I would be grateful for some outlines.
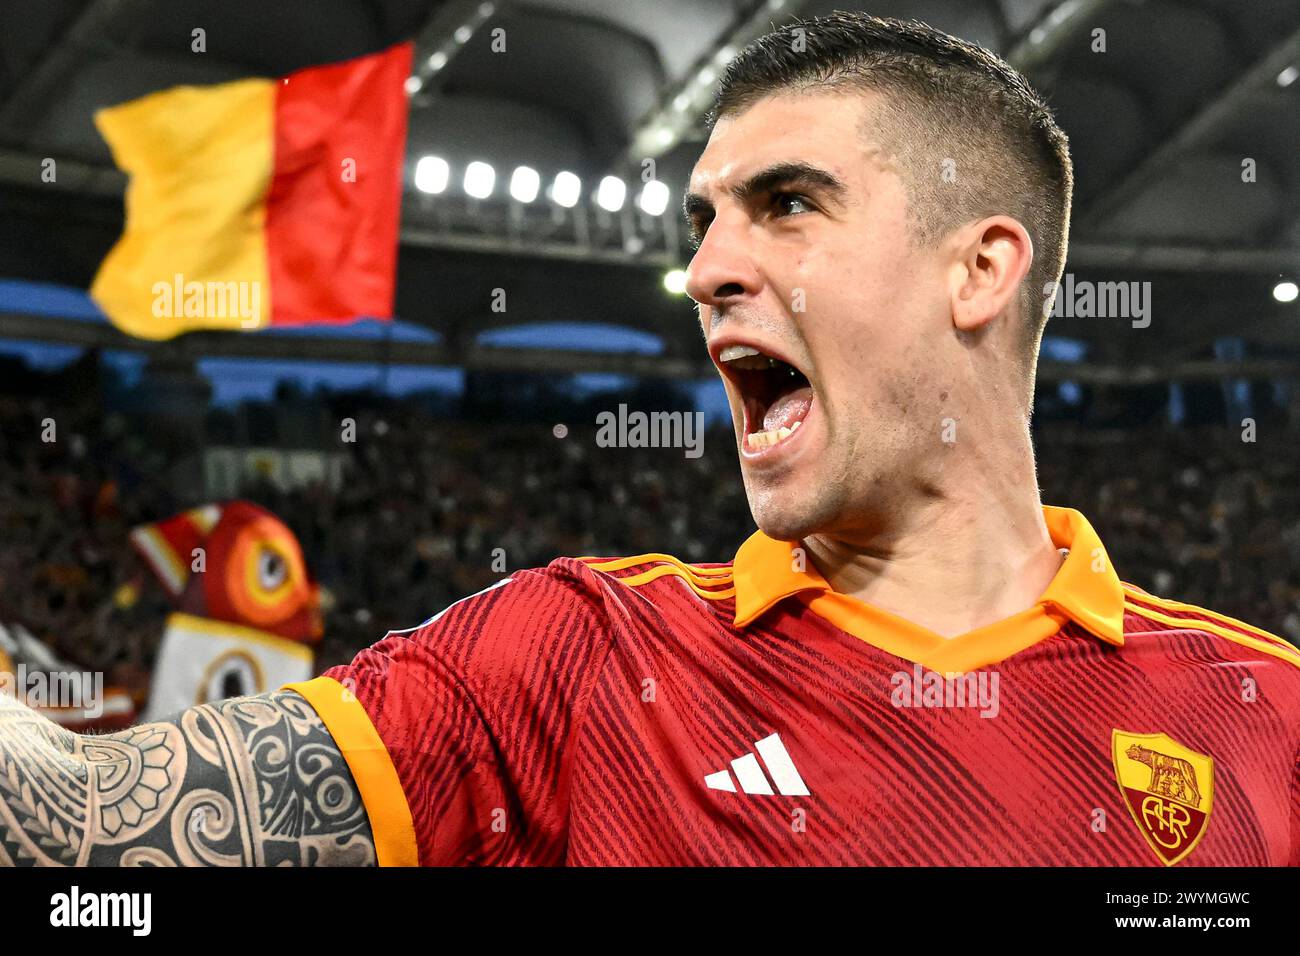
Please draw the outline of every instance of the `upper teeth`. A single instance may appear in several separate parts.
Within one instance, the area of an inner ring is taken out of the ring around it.
[[[748,346],[740,345],[735,345],[724,348],[719,355],[720,362],[729,362],[739,358],[750,356],[758,356],[762,354],[758,350]]]

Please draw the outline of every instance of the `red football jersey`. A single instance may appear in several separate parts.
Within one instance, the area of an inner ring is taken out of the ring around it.
[[[1072,509],[1044,508],[1051,537],[1069,555],[1036,605],[995,624],[949,639],[831,589],[796,546],[755,533],[728,564],[691,565],[659,553],[619,559],[561,558],[544,568],[518,572],[408,631],[395,632],[314,682],[290,686],[311,700],[340,744],[362,793],[383,864],[710,865],[1300,865],[1300,650],[1256,628],[1122,584],[1087,519]]]

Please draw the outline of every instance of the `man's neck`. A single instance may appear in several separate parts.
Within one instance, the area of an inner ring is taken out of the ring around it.
[[[1064,561],[1046,527],[1037,490],[1031,457],[1001,475],[1003,481],[962,483],[966,491],[931,497],[904,516],[891,515],[892,527],[866,537],[819,534],[804,539],[811,560],[835,591],[844,593],[949,638],[1004,619],[1032,606],[1047,588]]]

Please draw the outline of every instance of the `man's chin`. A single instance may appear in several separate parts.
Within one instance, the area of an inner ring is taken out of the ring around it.
[[[802,531],[802,526],[792,525],[766,525],[760,524],[760,530],[769,538],[774,540],[792,543],[801,543],[809,532]]]
[[[843,490],[835,480],[833,471],[828,471],[824,463],[801,458],[795,465],[778,469],[749,467],[743,462],[741,467],[748,504],[755,522],[765,535],[777,540],[794,542],[823,531],[835,524],[845,505]]]
[[[804,513],[804,508],[797,507],[790,493],[784,494],[779,490],[750,496],[751,513],[760,530],[769,537],[779,541],[796,542],[817,531],[819,524],[815,515]]]

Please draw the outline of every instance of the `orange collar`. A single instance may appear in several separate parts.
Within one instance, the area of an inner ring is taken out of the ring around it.
[[[1096,533],[1082,513],[1072,509],[1043,506],[1043,514],[1053,544],[1070,552],[1051,584],[1032,608],[1004,620],[950,640],[849,596],[836,593],[803,553],[795,554],[795,543],[777,541],[757,531],[740,547],[732,564],[736,594],[735,626],[743,628],[784,598],[800,593],[810,608],[859,638],[915,661],[926,657],[942,663],[972,666],[971,662],[1008,649],[1018,650],[1056,632],[1068,617],[1099,638],[1118,647],[1123,645],[1123,588]],[[972,652],[971,644],[985,644],[981,650]]]

